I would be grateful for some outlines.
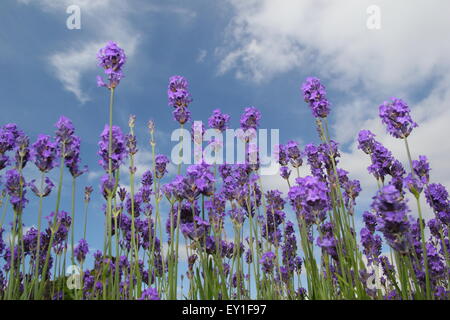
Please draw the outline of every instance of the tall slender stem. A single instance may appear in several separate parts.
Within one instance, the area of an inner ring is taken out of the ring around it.
[[[71,208],[72,212],[71,229],[71,261],[72,265],[75,265],[74,252],[74,239],[75,219],[75,197],[76,183],[76,179],[74,176],[72,179],[72,201]]]
[[[420,195],[415,195],[416,200],[417,204],[419,219],[419,224],[421,236],[421,244],[422,248],[425,267],[426,296],[429,300],[435,298],[431,292],[431,287],[429,274],[427,248],[426,249],[425,235],[424,231],[425,227],[423,221],[421,208],[420,203]],[[412,177],[415,178],[415,174],[409,145],[406,136],[404,140],[410,167]]]

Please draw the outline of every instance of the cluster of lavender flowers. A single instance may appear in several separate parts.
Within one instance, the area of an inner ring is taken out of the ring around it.
[[[261,112],[255,107],[245,108],[239,122],[247,152],[245,164],[208,164],[202,161],[174,174],[170,171],[170,160],[165,154],[156,154],[155,125],[151,120],[148,125],[153,160],[141,173],[134,160],[139,151],[135,133],[136,117],[130,116],[128,132],[113,124],[113,97],[122,77],[126,58],[124,51],[115,42],[110,42],[98,52],[98,59],[108,78],[108,85],[99,78],[98,84],[111,90],[110,122],[99,135],[98,164],[104,171],[97,190],[90,186],[84,188],[84,219],[80,219],[74,197],[70,210],[61,210],[66,201],[61,197],[65,170],[69,172],[73,182],[72,194],[76,196],[76,179],[88,169],[81,167],[80,149],[81,143],[70,120],[62,116],[57,123],[55,136],[39,135],[34,143],[14,124],[7,124],[0,128],[0,174],[4,174],[0,202],[3,213],[0,222],[0,299],[134,299],[145,300],[178,299],[180,288],[184,297],[198,299],[450,299],[450,271],[450,198],[445,186],[432,180],[428,158],[422,155],[412,159],[407,139],[417,125],[412,119],[410,109],[404,101],[395,98],[379,107],[381,120],[391,135],[405,142],[410,168],[405,167],[368,129],[358,133],[358,148],[370,158],[368,173],[376,179],[377,190],[367,211],[361,211],[356,201],[362,190],[360,181],[351,178],[351,173],[343,169],[339,144],[331,139],[327,123],[331,108],[324,85],[316,78],[307,78],[301,89],[305,101],[312,111],[321,142],[302,146],[293,139],[277,147],[277,159],[280,166],[279,175],[287,188],[267,189],[260,174],[259,151],[252,139],[261,121]],[[179,75],[169,79],[168,97],[175,121],[184,126],[191,120],[189,105],[192,101],[187,80]],[[93,250],[87,240],[88,205],[94,194],[104,202],[103,250]],[[230,126],[231,116],[216,108],[208,120],[208,127],[222,132]],[[33,195],[39,201],[37,224],[30,228],[24,228],[22,217],[33,209],[29,204]],[[64,267],[67,261],[79,267],[80,272],[68,290]],[[26,179],[23,168],[32,163],[41,174],[40,181]],[[44,214],[43,203],[55,199],[56,209]],[[84,224],[84,236],[75,242],[75,225]],[[55,183],[49,176],[54,169],[59,170],[59,182]],[[194,126],[193,131],[203,136],[206,128]],[[6,213],[12,223],[4,224]],[[425,209],[432,218],[424,219]],[[43,213],[48,224],[41,223]]]
[[[54,182],[47,175],[59,165],[61,174],[66,167],[74,180],[85,172],[87,168],[80,169],[81,164],[80,151],[80,139],[75,134],[74,126],[68,118],[62,116],[55,125],[56,129],[54,138],[48,135],[39,134],[34,143],[30,145],[28,137],[14,124],[8,124],[0,129],[2,156],[2,170],[6,169],[4,190],[1,200],[8,199],[12,209],[12,221],[10,225],[11,240],[6,244],[2,237],[0,247],[0,255],[4,261],[0,274],[2,294],[2,298],[13,298],[19,295],[27,294],[27,298],[36,298],[40,293],[42,297],[51,298],[45,288],[45,283],[51,281],[52,274],[51,270],[55,260],[59,263],[64,257],[68,249],[70,232],[74,227],[72,222],[73,216],[59,208],[61,180],[58,189],[57,210],[47,215],[48,226],[42,230],[42,209],[43,199],[49,197],[55,186]],[[30,200],[27,191],[31,190],[39,200],[38,219],[37,226],[25,229],[22,222],[25,211]],[[41,174],[40,183],[33,179],[28,181],[24,176],[24,170],[30,161]],[[1,201],[4,208],[4,213],[0,226],[1,234],[5,229],[3,224],[7,208],[7,203]],[[8,152],[14,154],[8,157]],[[4,276],[3,271],[9,276]]]
[[[183,125],[191,119],[191,113],[188,108],[193,99],[188,89],[188,84],[187,80],[183,77],[178,75],[170,77],[169,82],[167,93],[168,95],[168,104],[174,108],[173,114],[174,120]]]
[[[106,76],[109,83],[105,83],[101,76],[97,76],[97,83],[99,87],[106,87],[109,89],[113,89],[117,87],[124,76],[122,68],[126,62],[127,58],[123,49],[118,46],[115,42],[109,41],[107,45],[99,50],[97,54],[98,65],[103,68]]]

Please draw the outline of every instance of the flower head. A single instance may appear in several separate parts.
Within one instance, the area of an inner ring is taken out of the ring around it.
[[[16,124],[7,124],[0,128],[0,154],[4,154],[6,152],[14,149],[16,145],[16,140],[19,136],[23,134],[19,129],[18,129]]]
[[[228,128],[228,121],[230,120],[230,116],[227,114],[223,114],[220,109],[215,109],[212,114],[210,118],[208,120],[208,124],[210,128],[216,129],[222,132]]]
[[[89,254],[89,246],[86,240],[84,239],[80,239],[78,244],[74,249],[74,253],[78,262],[82,263],[85,259],[88,252]]]
[[[330,202],[328,194],[328,189],[327,185],[316,177],[312,176],[306,176],[305,178],[296,178],[297,185],[291,187],[288,193],[288,197],[292,206],[296,212],[298,216],[303,218],[308,226],[324,220],[326,216],[326,212],[330,207]]]
[[[367,154],[371,154],[374,147],[375,142],[374,138],[376,136],[369,130],[361,130],[358,135],[358,148],[360,149]]]
[[[330,255],[334,260],[338,261],[337,244],[337,240],[335,239],[333,231],[334,227],[332,223],[331,222],[327,222],[320,226],[321,234],[322,235],[317,238],[317,244],[322,250]]]
[[[62,150],[61,149],[62,145],[66,146],[67,144],[71,143],[75,130],[73,124],[71,120],[64,116],[61,116],[58,121],[55,125],[57,129],[55,133],[56,137],[56,140],[58,144],[58,156],[62,156],[61,155]]]
[[[168,165],[170,161],[167,156],[161,154],[157,154],[155,158],[155,164],[156,178],[160,179],[163,178],[164,174],[167,173],[167,165]]]
[[[177,75],[170,77],[169,82],[167,94],[168,94],[168,102],[169,106],[176,108],[187,108],[188,104],[192,102],[192,98],[188,89],[188,81],[184,77]]]
[[[34,193],[39,197],[45,197],[49,195],[52,190],[54,186],[54,184],[49,177],[46,177],[44,181],[45,185],[43,190],[39,190],[35,184],[35,180],[32,180],[29,184],[30,187],[33,192]]]
[[[107,196],[112,196],[113,199],[115,195],[115,179],[109,175],[108,174],[104,174],[101,179],[101,183],[100,187],[102,194],[106,200],[109,197]]]
[[[280,176],[284,179],[288,180],[290,176],[291,172],[291,171],[288,166],[283,166],[281,167],[280,168]]]
[[[403,183],[406,188],[414,195],[417,197],[419,196],[423,189],[423,183],[418,179],[411,174],[409,174],[403,179]]]
[[[181,125],[183,125],[191,119],[191,113],[187,108],[183,107],[177,107],[173,112],[173,117],[175,121],[176,121]]]
[[[404,253],[409,249],[409,242],[408,235],[410,224],[406,214],[409,210],[406,201],[394,185],[389,184],[381,189],[373,199],[372,208],[377,213],[377,230],[382,232],[389,245],[394,249]]]
[[[123,162],[127,154],[126,149],[126,141],[124,136],[120,127],[114,126],[112,128],[112,138],[111,153],[111,157],[109,157],[109,126],[105,125],[104,129],[100,137],[99,146],[99,150],[98,154],[100,157],[99,164],[107,171],[109,171],[109,159],[111,159],[111,167],[112,171],[116,170]]]
[[[270,273],[273,271],[275,258],[276,258],[275,254],[273,252],[269,251],[270,252],[265,252],[259,262],[262,266],[262,270],[266,273]]]
[[[126,144],[126,149],[128,154],[130,155],[134,155],[138,152],[137,145],[137,140],[135,135],[130,133],[125,136]]]
[[[47,172],[57,165],[56,160],[56,143],[52,142],[50,136],[46,135],[39,135],[37,140],[32,146],[30,154],[32,160],[41,172]]]
[[[19,136],[16,140],[16,145],[17,143],[16,150],[15,158],[16,162],[16,168],[21,168],[21,169],[25,168],[26,165],[30,157],[29,141],[29,137],[23,134]]]
[[[29,201],[25,198],[26,192],[26,188],[25,190],[26,183],[23,176],[22,177],[16,169],[12,169],[6,172],[6,180],[5,185],[7,193],[10,197],[10,201],[13,207],[16,212],[21,213],[25,205]]]
[[[278,163],[282,166],[287,166],[289,163],[289,159],[287,151],[285,145],[276,145],[275,148],[275,155],[276,155],[278,159]]]
[[[289,158],[291,163],[294,168],[297,168],[301,166],[303,162],[302,158],[302,154],[299,147],[297,142],[292,140],[290,140],[285,146],[285,150]]]
[[[148,289],[143,290],[141,297],[137,300],[160,300],[160,298],[157,289],[152,288],[148,288]]]
[[[413,160],[412,163],[413,168],[414,172],[423,184],[428,184],[429,182],[430,176],[429,178],[430,172],[430,167],[426,156],[422,155],[420,155],[418,160]]]
[[[393,136],[397,138],[405,138],[409,136],[413,129],[418,126],[412,119],[410,115],[410,111],[409,107],[406,102],[400,99],[392,98],[390,102],[386,101],[381,105],[379,107],[379,115],[383,122],[387,127],[387,131]]]
[[[384,177],[389,174],[394,159],[391,152],[380,143],[375,140],[372,151],[371,156],[371,160],[372,164],[368,167],[368,171],[375,176],[375,178],[379,179],[384,182]]]
[[[86,186],[84,192],[84,200],[86,203],[90,202],[91,195],[93,191],[93,187],[91,186]]]
[[[240,124],[242,129],[245,130],[252,129],[256,130],[259,125],[259,122],[261,118],[261,114],[259,110],[256,108],[252,106],[252,107],[245,108],[244,112],[241,117],[240,120]]]
[[[64,161],[66,166],[73,177],[75,178],[88,171],[87,166],[80,170],[80,164],[81,160],[80,155],[80,149],[81,141],[79,137],[73,134],[71,143],[68,146],[65,152],[65,157]]]
[[[314,77],[308,77],[302,85],[301,89],[303,92],[304,99],[306,103],[308,103],[310,107],[315,118],[326,118],[330,111],[330,104],[326,97],[326,92],[325,88],[321,83],[319,79]]]
[[[124,50],[118,46],[115,42],[109,41],[106,46],[100,49],[97,54],[98,65],[103,68],[109,82],[107,85],[100,76],[97,76],[97,82],[98,86],[106,87],[110,89],[115,88],[119,84],[121,79],[124,77],[122,69],[126,61],[126,56]]]
[[[449,195],[446,189],[443,185],[433,183],[428,186],[425,190],[425,194],[427,202],[434,211],[438,219],[442,221],[442,223],[446,224],[450,224],[450,206]]]
[[[59,226],[55,232],[54,237],[54,241],[52,246],[57,254],[62,254],[63,250],[67,248],[67,239],[72,222],[71,216],[65,211],[60,211],[56,216],[56,226]],[[49,235],[52,231],[51,230],[53,224],[51,218],[55,215],[53,211],[47,218],[50,227],[46,230]]]

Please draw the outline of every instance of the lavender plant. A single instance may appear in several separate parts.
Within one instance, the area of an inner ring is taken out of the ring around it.
[[[130,116],[127,132],[113,123],[115,92],[124,76],[125,52],[113,41],[98,51],[97,59],[106,76],[106,82],[99,76],[96,83],[109,91],[109,121],[101,132],[98,147],[99,166],[104,170],[97,189],[86,185],[82,190],[84,195],[83,218],[79,217],[75,199],[78,192],[76,179],[88,169],[81,167],[81,142],[70,119],[63,116],[57,121],[55,136],[40,135],[30,147],[29,138],[14,124],[7,124],[0,128],[0,170],[5,176],[0,196],[1,219],[0,224],[0,299],[134,299],[138,300],[187,299],[449,299],[450,295],[450,204],[448,192],[443,185],[431,180],[429,159],[423,155],[414,160],[407,140],[417,126],[405,101],[394,98],[379,107],[381,121],[393,137],[404,140],[409,170],[368,130],[361,130],[357,136],[358,148],[371,159],[367,172],[376,180],[378,189],[366,211],[359,208],[356,201],[362,190],[360,181],[351,179],[351,173],[342,167],[339,144],[333,140],[328,129],[328,117],[332,111],[325,87],[318,78],[307,78],[300,91],[314,118],[320,142],[302,146],[292,139],[276,147],[280,178],[286,181],[288,192],[268,188],[262,183],[259,150],[248,135],[242,137],[246,151],[245,164],[207,164],[204,160],[184,168],[179,164],[176,176],[169,172],[170,160],[165,154],[157,154],[156,125],[151,119],[147,125],[152,156],[139,181],[136,159],[138,153],[135,116]],[[190,104],[193,100],[185,77],[175,75],[168,80],[168,105],[173,107],[173,119],[183,128],[191,122]],[[94,195],[104,200],[103,250],[94,250],[88,243],[89,203]],[[239,120],[242,131],[257,130],[263,114],[256,107],[247,107]],[[220,133],[229,128],[230,116],[215,108],[208,120],[208,126]],[[70,212],[62,211],[62,191],[65,170],[72,176]],[[28,204],[34,199],[38,201],[37,227],[24,228],[22,216],[32,210]],[[33,163],[41,174],[38,182],[26,178],[23,169],[29,163]],[[80,271],[74,279],[65,275],[68,261]],[[43,203],[55,199],[55,209],[45,213]],[[417,217],[413,212],[408,199],[408,193],[416,200]],[[75,226],[83,225],[83,238],[75,239]],[[59,180],[54,183],[50,178],[50,172],[59,170]],[[424,209],[434,215],[428,221],[424,219]],[[205,128],[191,125],[203,137]]]

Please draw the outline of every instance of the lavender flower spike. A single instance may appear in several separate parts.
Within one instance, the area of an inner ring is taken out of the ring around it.
[[[413,129],[418,126],[412,119],[410,115],[410,110],[408,105],[402,99],[392,98],[392,101],[386,102],[379,106],[379,115],[383,122],[387,127],[387,131],[393,136],[397,138],[405,138],[409,136]]]
[[[188,104],[192,102],[192,98],[188,89],[188,81],[184,77],[177,75],[170,77],[169,82],[167,94],[168,94],[168,102],[169,106],[176,108],[187,108]]]
[[[87,241],[84,239],[80,239],[80,240],[77,246],[75,247],[74,252],[75,255],[78,262],[82,263],[85,259],[88,252],[89,254],[89,247]]]
[[[114,89],[119,84],[121,79],[124,77],[122,69],[126,61],[126,56],[124,50],[118,46],[115,42],[109,41],[105,47],[101,48],[97,54],[98,65],[103,68],[110,84],[106,84],[100,76],[97,76],[97,82],[98,86],[106,87],[109,89]]]
[[[330,104],[326,97],[326,93],[325,88],[321,83],[319,79],[314,77],[308,77],[305,82],[302,86],[301,89],[303,92],[304,99],[309,105],[315,118],[326,118],[330,111]]]

